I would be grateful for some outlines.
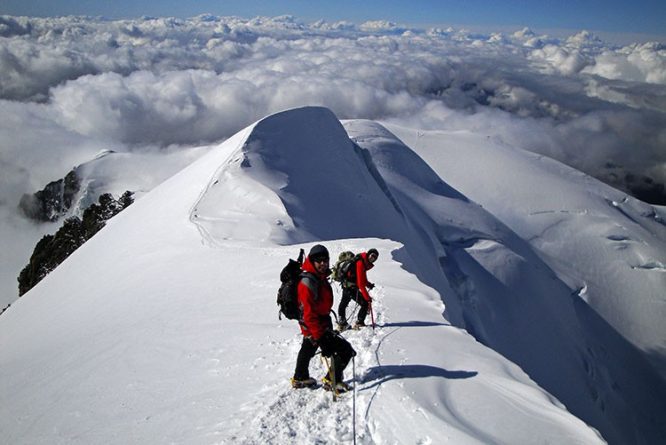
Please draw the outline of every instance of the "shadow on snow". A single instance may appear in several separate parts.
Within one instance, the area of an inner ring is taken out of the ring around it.
[[[449,327],[452,326],[448,323],[435,322],[417,321],[410,321],[401,322],[378,324],[377,327],[426,327],[445,326]]]
[[[475,371],[453,371],[427,365],[383,365],[369,368],[367,373],[362,380],[364,383],[371,382],[376,382],[371,385],[363,388],[365,390],[373,388],[391,380],[422,378],[435,377],[435,378],[458,379],[466,379],[474,377],[479,373]]]

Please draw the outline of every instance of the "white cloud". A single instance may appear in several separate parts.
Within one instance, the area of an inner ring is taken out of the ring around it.
[[[562,40],[537,35],[527,28],[511,34],[484,35],[455,29],[411,30],[390,22],[376,21],[357,26],[346,22],[305,24],[290,16],[247,19],[202,16],[186,20],[163,18],[111,21],[87,18],[0,18],[0,93],[18,114],[34,113],[34,104],[19,101],[42,101],[37,119],[24,119],[0,135],[0,144],[9,145],[15,133],[66,135],[18,145],[28,159],[48,145],[51,151],[66,150],[64,141],[73,136],[88,141],[113,141],[122,146],[189,144],[223,139],[254,120],[281,109],[305,105],[323,105],[332,108],[340,118],[407,119],[414,125],[426,127],[468,125],[497,134],[526,149],[544,153],[601,177],[609,159],[641,174],[659,175],[653,167],[666,161],[666,146],[660,135],[666,125],[666,52],[661,44],[647,44],[613,48],[586,31]]]
[[[405,28],[398,25],[396,23],[384,20],[375,20],[373,21],[367,21],[360,25],[360,29],[364,31],[375,32],[387,32],[400,33],[405,31]]]
[[[666,85],[666,47],[659,43],[633,44],[616,51],[605,50],[595,58],[595,63],[585,69],[586,73],[592,74],[611,79]]]
[[[322,105],[331,108],[339,118],[365,118],[389,121],[418,128],[475,131],[514,146],[551,156],[620,187],[666,182],[666,53],[662,44],[647,44],[613,47],[584,31],[562,41],[525,29],[512,33],[483,34],[453,29],[412,30],[390,22],[374,21],[359,26],[346,22],[305,24],[290,16],[246,19],[205,15],[186,20],[162,18],[110,21],[85,17],[41,18],[0,17],[0,216],[5,244],[22,245],[26,237],[13,236],[21,228],[15,207],[23,193],[34,192],[105,149],[135,151],[221,140],[260,118],[283,109],[305,105]],[[0,275],[10,277],[22,260],[10,269],[0,264]],[[27,236],[36,239],[44,229],[32,229]]]
[[[546,62],[545,73],[560,73],[566,75],[572,75],[578,73],[593,62],[584,56],[578,49],[561,47],[553,44],[549,44],[534,50],[529,56],[534,60],[539,60]]]

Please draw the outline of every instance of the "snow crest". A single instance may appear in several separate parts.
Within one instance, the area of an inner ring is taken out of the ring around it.
[[[258,122],[230,159],[215,175],[208,189],[198,202],[194,210],[196,222],[205,229],[212,240],[261,240],[289,244],[320,239],[333,239],[375,236],[390,238],[401,224],[392,204],[384,195],[380,184],[369,169],[363,154],[349,139],[343,127],[331,111],[324,108],[306,107],[272,115]]]

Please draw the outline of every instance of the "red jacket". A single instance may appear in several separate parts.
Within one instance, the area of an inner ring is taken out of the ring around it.
[[[356,262],[356,282],[357,286],[363,297],[366,301],[370,301],[370,296],[367,287],[368,283],[367,276],[366,272],[372,268],[375,265],[369,261],[367,252],[364,252],[360,254],[361,256],[361,260]]]
[[[302,267],[304,271],[314,275],[317,279],[315,284],[311,279],[305,278],[300,281],[298,285],[297,292],[298,299],[302,314],[302,319],[300,324],[302,332],[304,336],[311,336],[314,340],[318,340],[324,333],[327,329],[332,328],[332,321],[329,315],[333,305],[333,294],[331,286],[327,278],[327,274],[318,274],[310,260],[306,258]],[[316,293],[309,287],[312,285],[317,286]]]

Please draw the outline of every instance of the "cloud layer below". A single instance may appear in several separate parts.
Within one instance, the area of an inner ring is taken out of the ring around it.
[[[0,258],[0,301],[14,301],[18,270],[26,263],[33,245],[44,233],[56,231],[52,224],[34,226],[16,212],[22,193],[33,193],[105,150],[144,156],[166,165],[156,153],[177,153],[184,147],[221,141],[261,117],[288,108],[314,104],[331,108],[340,119],[359,118],[381,120],[412,128],[474,131],[513,146],[550,156],[645,199],[666,204],[666,47],[656,42],[613,47],[584,31],[563,39],[533,34],[528,28],[512,33],[483,34],[453,29],[415,30],[380,20],[361,24],[320,22],[307,24],[290,17],[244,19],[201,16],[186,20],[162,18],[110,21],[86,17],[34,18],[1,16],[0,25],[0,244],[8,247]],[[165,171],[162,165],[153,165],[145,175]]]
[[[40,18],[0,17],[0,112],[4,117],[0,123],[0,165],[8,172],[24,171],[28,176],[12,182],[13,189],[33,187],[59,176],[44,170],[64,170],[102,148],[137,150],[147,146],[191,145],[224,139],[244,126],[268,114],[291,107],[319,104],[331,108],[339,118],[370,118],[430,129],[473,129],[525,149],[546,154],[625,189],[636,184],[654,188],[666,182],[666,47],[656,42],[615,47],[584,31],[564,39],[536,35],[528,29],[486,35],[451,29],[413,30],[380,20],[357,26],[348,22],[304,24],[291,17],[243,19],[202,16],[190,19],[154,18],[114,21],[80,17]]]

